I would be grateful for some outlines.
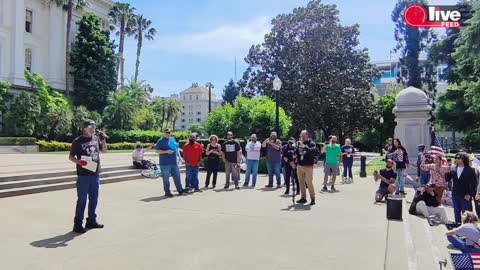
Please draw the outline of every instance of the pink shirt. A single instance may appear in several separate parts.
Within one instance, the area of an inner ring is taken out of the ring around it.
[[[421,166],[420,166],[422,170],[428,170],[430,173],[430,179],[429,183],[435,184],[436,187],[447,187],[447,184],[445,179],[445,175],[449,172],[450,172],[451,168],[450,166],[442,166],[438,167],[434,164],[425,164],[422,161]]]

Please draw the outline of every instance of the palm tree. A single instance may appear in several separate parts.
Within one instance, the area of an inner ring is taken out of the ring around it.
[[[69,92],[69,87],[70,65],[70,51],[71,45],[70,38],[71,28],[73,13],[73,8],[78,9],[84,9],[82,8],[91,5],[87,0],[48,0],[48,4],[54,3],[58,6],[65,8],[67,12],[67,16],[66,39],[66,46],[65,69],[65,80],[66,86],[65,90],[68,95]]]
[[[105,109],[105,114],[109,122],[110,127],[118,129],[122,129],[127,130],[131,128],[133,123],[133,118],[136,110],[136,106],[137,102],[130,91],[123,89],[119,89],[118,91],[110,92],[109,94],[108,101],[109,105]]]
[[[164,129],[164,125],[166,117],[166,99],[162,97],[156,97],[152,102],[152,112],[157,116],[156,118],[158,121],[157,126],[162,130]]]
[[[172,122],[173,132],[175,129],[175,125],[176,121],[180,115],[180,114],[182,110],[182,106],[180,102],[178,100],[174,99],[168,99],[167,104],[167,109],[166,107],[167,113],[167,126],[168,124],[168,120],[171,120]]]
[[[123,86],[124,84],[124,64],[125,60],[123,55],[124,47],[125,35],[132,35],[131,29],[128,27],[130,23],[134,18],[134,14],[135,8],[131,7],[129,3],[120,3],[116,2],[113,7],[109,13],[113,24],[120,28],[115,34],[120,36],[119,47],[118,52],[119,58],[119,62],[117,68],[119,70],[120,80],[120,85]],[[114,25],[111,29],[114,30]]]
[[[129,80],[127,85],[122,88],[124,89],[131,92],[132,97],[137,101],[137,105],[142,107],[146,105],[147,105],[151,98],[150,93],[147,86],[144,81],[138,81],[134,79],[130,79],[132,80]]]
[[[156,29],[150,26],[152,22],[141,15],[136,15],[134,20],[130,21],[131,25],[130,26],[131,31],[136,35],[134,36],[137,41],[137,54],[136,59],[135,74],[134,79],[136,80],[138,79],[140,60],[141,51],[143,44],[143,38],[146,38],[148,40],[153,40],[156,33]]]

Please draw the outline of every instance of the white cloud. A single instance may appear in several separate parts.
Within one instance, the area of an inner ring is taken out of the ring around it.
[[[270,20],[266,17],[259,17],[241,24],[234,24],[222,25],[208,31],[204,32],[189,33],[159,37],[154,47],[163,51],[169,52],[190,54],[199,55],[215,56],[231,60],[233,56],[245,56],[251,45],[260,43],[264,40],[264,35],[271,30]]]

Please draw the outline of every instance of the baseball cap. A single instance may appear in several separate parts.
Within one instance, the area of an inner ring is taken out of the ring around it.
[[[386,162],[388,163],[392,163],[393,164],[394,163],[392,159],[387,159]]]
[[[252,138],[257,138],[256,134],[253,134],[249,137]]]
[[[88,128],[86,127],[93,126],[91,127],[96,128],[96,124],[94,120],[90,119],[86,119],[84,120],[83,121],[83,128]]]
[[[164,133],[171,133],[171,130],[167,128],[167,129],[164,130]]]

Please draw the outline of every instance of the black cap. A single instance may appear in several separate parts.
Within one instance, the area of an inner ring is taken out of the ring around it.
[[[96,124],[94,120],[90,119],[86,119],[84,120],[83,121],[83,128],[87,128],[89,126],[96,126]]]
[[[171,133],[171,130],[167,128],[167,129],[164,130],[164,133]]]

